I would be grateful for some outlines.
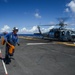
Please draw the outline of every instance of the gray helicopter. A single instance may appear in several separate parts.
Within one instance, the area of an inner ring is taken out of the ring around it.
[[[42,37],[42,39],[48,39],[53,40],[66,41],[75,41],[75,31],[71,29],[66,28],[64,27],[68,25],[64,23],[66,19],[67,21],[67,18],[58,18],[59,22],[59,24],[54,25],[55,26],[60,26],[57,28],[53,28],[49,30],[49,32],[42,33],[41,28],[40,30],[40,26],[53,26],[53,25],[39,25],[37,26],[39,33],[33,33],[36,35],[41,35]]]

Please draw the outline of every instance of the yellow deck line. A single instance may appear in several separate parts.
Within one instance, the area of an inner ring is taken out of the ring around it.
[[[18,37],[20,38],[30,40],[38,40],[38,39],[30,37]]]
[[[75,46],[75,44],[68,43],[66,42],[56,42],[56,44],[63,44],[69,46]]]

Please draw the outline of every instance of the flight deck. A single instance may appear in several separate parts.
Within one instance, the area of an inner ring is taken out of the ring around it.
[[[11,59],[11,62],[8,64],[6,64],[7,72],[8,70],[8,75],[75,75],[75,46],[71,46],[59,43],[60,42],[56,42],[47,40],[35,39],[36,40],[32,39],[28,39],[20,38],[20,46],[16,46],[15,53],[13,57],[15,59]],[[4,75],[4,73],[5,75],[4,70],[1,60],[0,61],[0,75]],[[5,46],[2,46],[0,43],[0,48],[2,52],[3,58],[4,56],[5,50]]]

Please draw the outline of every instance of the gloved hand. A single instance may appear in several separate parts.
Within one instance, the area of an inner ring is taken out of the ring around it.
[[[19,42],[17,45],[20,46]]]

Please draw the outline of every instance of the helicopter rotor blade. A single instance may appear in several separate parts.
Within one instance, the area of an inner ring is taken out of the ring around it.
[[[56,26],[60,26],[60,24],[56,24]],[[63,24],[63,26],[67,26],[67,24]]]
[[[40,26],[54,26],[56,24],[51,24],[53,25],[37,25]]]

